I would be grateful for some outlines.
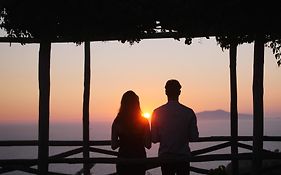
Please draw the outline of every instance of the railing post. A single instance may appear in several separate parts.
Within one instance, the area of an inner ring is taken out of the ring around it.
[[[38,173],[41,174],[47,174],[48,172],[48,166],[49,146],[48,148],[49,142],[49,113],[50,91],[50,58],[51,46],[51,42],[47,41],[44,41],[40,43],[39,55],[39,77],[38,75],[39,82],[39,124],[38,145]]]
[[[90,42],[88,41],[86,41],[84,47],[85,54],[84,71],[84,85],[83,104],[83,157],[84,159],[88,159],[89,157],[89,110],[90,90],[90,78],[91,74],[90,63]],[[83,166],[84,171],[84,175],[89,175],[90,173],[90,164],[86,163],[84,163]]]
[[[257,36],[257,37],[254,44],[254,66],[253,73],[254,71],[253,78],[253,113],[254,115],[253,122],[253,166],[252,171],[253,175],[259,175],[263,173],[261,173],[262,167],[262,163],[263,157],[262,159],[263,143],[264,116],[263,95],[263,87],[264,65],[264,45],[263,36]]]
[[[237,50],[237,44],[238,43],[234,42],[230,44],[230,53],[229,51],[230,57],[230,81],[231,101],[230,105],[231,123],[231,151],[232,159],[231,157],[232,173],[234,175],[239,174],[239,170],[238,153],[238,119],[237,100],[237,75],[236,70]]]

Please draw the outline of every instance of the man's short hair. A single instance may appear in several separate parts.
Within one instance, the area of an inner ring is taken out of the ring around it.
[[[168,95],[179,95],[179,94],[181,87],[181,86],[178,80],[172,79],[167,81],[165,87],[167,96]]]

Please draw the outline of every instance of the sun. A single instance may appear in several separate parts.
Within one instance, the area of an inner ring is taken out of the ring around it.
[[[145,112],[144,114],[143,112],[143,117],[147,119],[149,119],[151,116],[151,114],[147,112]]]

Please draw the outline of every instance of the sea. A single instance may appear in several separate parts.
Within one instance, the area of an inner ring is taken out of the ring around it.
[[[12,124],[2,123],[0,126],[0,140],[34,140],[38,139],[38,127],[36,124],[28,123],[22,123]],[[50,123],[50,140],[82,140],[82,123]],[[226,119],[201,119],[197,120],[200,136],[200,137],[217,136],[230,136],[230,120]],[[20,147],[15,146],[13,147],[0,147],[0,159],[31,159],[37,157],[37,147],[32,146]],[[90,123],[90,140],[109,140],[111,131],[111,122],[101,122],[99,121]],[[264,135],[269,136],[281,136],[281,118],[269,118],[265,117],[264,124]],[[49,164],[49,170],[62,173],[75,174],[82,169],[82,165],[76,164]],[[253,120],[248,118],[239,120],[238,129],[240,136],[251,136],[253,132]],[[96,164],[91,170],[91,174],[104,175],[116,172],[115,165],[109,164]],[[226,166],[230,161],[211,161],[213,162],[191,163],[192,166],[208,169],[214,169],[221,165]],[[195,150],[218,144],[219,142],[206,142],[202,143],[190,143],[191,150]],[[78,147],[49,147],[49,155],[54,155]],[[281,150],[281,142],[264,142],[264,149],[273,150]],[[156,157],[159,144],[153,144],[152,148],[147,151],[148,157]],[[147,171],[146,175],[160,175],[161,172],[160,168],[155,168]],[[6,175],[24,175],[29,173],[17,171],[6,173]],[[211,153],[230,153],[230,148],[226,148]],[[103,154],[91,153],[91,157],[112,157]],[[99,147],[101,148],[111,150],[110,146]],[[239,149],[239,152],[248,152],[247,150]],[[79,154],[71,157],[80,157],[83,155]],[[197,173],[192,172],[191,175],[197,175]],[[245,142],[248,144],[253,144],[250,142]]]

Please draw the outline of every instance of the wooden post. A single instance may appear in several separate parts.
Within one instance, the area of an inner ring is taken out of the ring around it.
[[[254,46],[254,54],[253,87],[253,113],[254,115],[253,122],[253,166],[252,173],[255,175],[261,175],[262,164],[263,136],[263,132],[264,128],[263,123],[264,123],[263,119],[264,115],[263,106],[263,87],[264,65],[264,43],[263,38],[262,36],[258,36],[255,41]]]
[[[88,41],[86,41],[84,47],[85,54],[84,71],[84,85],[83,104],[83,155],[84,159],[88,159],[89,157],[89,110],[90,90],[90,78],[91,74],[90,65],[90,42]],[[84,175],[89,175],[90,173],[90,166],[88,163],[84,163],[83,166],[84,171]]]
[[[237,50],[237,43],[232,43],[230,46],[230,53],[229,51],[230,57],[230,81],[231,101],[230,107],[231,119],[231,152],[232,156],[231,160],[232,168],[232,174],[234,175],[239,174],[239,170],[238,153],[238,119],[237,100],[237,75],[236,70]]]
[[[51,42],[45,41],[40,43],[39,58],[39,124],[38,145],[38,173],[41,174],[47,174],[48,172],[48,164],[49,146],[48,148],[49,142],[49,113],[50,91],[50,58],[51,46]]]

